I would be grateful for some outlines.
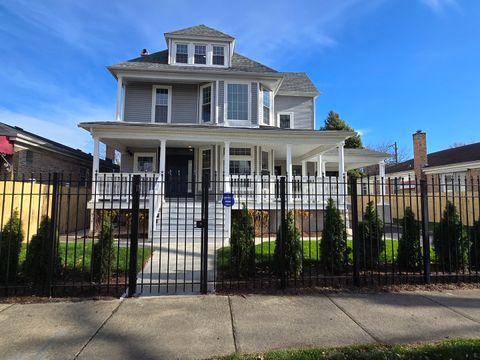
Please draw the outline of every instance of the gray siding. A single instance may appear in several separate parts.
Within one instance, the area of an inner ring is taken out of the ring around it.
[[[278,119],[277,114],[280,112],[294,112],[294,122],[293,127],[297,129],[314,129],[313,98],[309,97],[287,96],[277,95],[274,100],[275,114],[275,121]]]
[[[219,96],[218,100],[219,112],[219,116],[218,121],[219,123],[223,123],[224,121],[224,100],[225,102],[224,95],[224,81],[219,81],[219,90],[218,92]]]
[[[252,81],[251,86],[251,97],[252,95],[251,104],[251,123],[254,124],[258,124],[258,83]]]
[[[172,87],[172,104],[171,123],[198,123],[198,98],[199,86],[194,84],[174,84]]]
[[[124,120],[128,122],[151,122],[152,89],[152,84],[144,83],[129,83],[125,88]]]

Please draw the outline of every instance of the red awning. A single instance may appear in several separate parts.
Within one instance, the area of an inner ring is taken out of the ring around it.
[[[6,135],[0,135],[0,153],[6,155],[12,155],[13,153],[13,146],[9,141]]]

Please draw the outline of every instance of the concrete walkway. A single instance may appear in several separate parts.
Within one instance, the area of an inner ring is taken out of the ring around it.
[[[234,352],[253,353],[272,349],[320,346],[337,346],[364,343],[399,343],[428,341],[449,338],[480,336],[480,290],[458,290],[445,292],[411,292],[370,294],[350,293],[304,296],[169,296],[106,301],[93,301],[19,305],[0,304],[0,353],[2,359],[198,359],[226,355]]]

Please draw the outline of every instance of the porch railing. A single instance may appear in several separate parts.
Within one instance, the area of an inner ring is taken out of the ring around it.
[[[98,173],[96,176],[94,195],[99,200],[110,199],[127,201],[132,192],[131,191],[131,187],[133,175],[139,174],[142,180],[140,183],[140,197],[143,198],[149,197],[151,193],[155,188],[160,177],[159,173]]]

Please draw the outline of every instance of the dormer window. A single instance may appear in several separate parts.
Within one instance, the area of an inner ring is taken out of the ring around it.
[[[187,64],[188,62],[188,45],[186,44],[178,44],[177,42],[176,47],[176,53],[175,62],[178,63],[182,63]]]
[[[197,64],[206,64],[207,57],[206,56],[206,45],[195,45],[194,63]]]
[[[225,48],[222,46],[213,46],[213,53],[212,64],[215,65],[222,65],[222,67],[225,63],[225,57],[224,53]]]

